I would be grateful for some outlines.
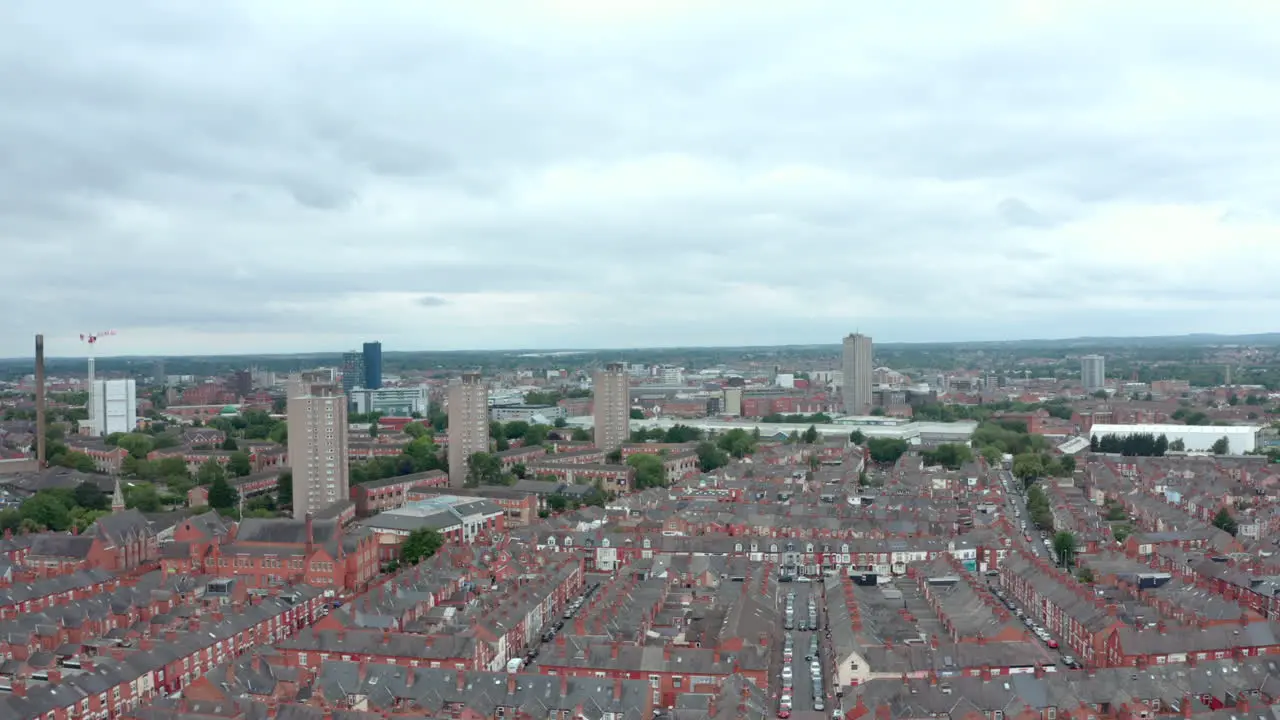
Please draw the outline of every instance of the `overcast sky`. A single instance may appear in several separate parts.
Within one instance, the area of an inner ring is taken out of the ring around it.
[[[855,328],[886,342],[1276,330],[1280,308],[1280,3],[1248,1],[939,0],[890,3],[843,0],[488,0],[403,2],[300,0],[43,0],[0,5],[0,356],[29,354],[31,334],[42,330],[54,355],[81,354],[78,333],[116,328],[101,355],[340,351],[377,338],[387,350],[654,346],[835,342]]]

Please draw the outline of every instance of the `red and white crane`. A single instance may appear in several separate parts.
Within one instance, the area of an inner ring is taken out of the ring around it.
[[[80,340],[88,344],[87,378],[88,386],[89,421],[96,433],[99,426],[97,420],[97,404],[93,400],[95,392],[95,352],[97,344],[102,338],[117,335],[116,330],[107,330],[96,333],[86,334],[80,334]]]

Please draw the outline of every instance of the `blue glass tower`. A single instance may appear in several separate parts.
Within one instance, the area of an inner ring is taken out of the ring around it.
[[[364,388],[369,389],[379,389],[382,385],[382,350],[380,342],[370,342],[363,345]]]

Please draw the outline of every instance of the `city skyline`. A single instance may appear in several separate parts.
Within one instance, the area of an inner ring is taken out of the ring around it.
[[[688,346],[827,342],[854,327],[886,342],[1038,337],[1051,317],[1056,335],[1257,331],[1280,307],[1266,269],[1280,265],[1280,223],[1268,202],[1275,157],[1276,7],[1021,2],[932,3],[928,26],[890,8],[837,4],[613,2],[607,14],[580,0],[532,4],[500,13],[487,1],[429,9],[385,1],[316,9],[290,2],[112,6],[70,0],[16,6],[0,47],[21,72],[0,80],[10,102],[0,145],[13,170],[0,188],[0,285],[32,311],[0,316],[0,357],[25,354],[31,334],[45,332],[53,356],[86,328],[119,328],[109,353],[149,355],[312,351],[377,337],[389,348]],[[1225,274],[1192,271],[1231,258],[1249,258]],[[741,316],[753,319],[749,338],[733,327]]]

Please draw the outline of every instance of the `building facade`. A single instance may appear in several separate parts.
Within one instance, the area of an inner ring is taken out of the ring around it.
[[[382,347],[380,342],[364,342],[362,354],[364,373],[363,388],[371,390],[379,390],[382,386]]]
[[[1089,392],[1094,392],[1105,388],[1105,357],[1098,355],[1086,355],[1081,357],[1081,378],[1084,389]]]
[[[630,382],[625,363],[609,363],[604,370],[598,371],[594,378],[594,429],[596,446],[608,452],[618,449],[630,439]]]
[[[136,382],[132,378],[122,380],[95,380],[91,389],[89,414],[90,420],[85,423],[90,427],[90,434],[97,436],[104,436],[116,433],[127,433],[135,431],[137,423],[136,406]]]
[[[341,382],[343,391],[349,398],[354,389],[362,386],[365,381],[365,373],[364,356],[361,352],[352,351],[343,353],[341,369]]]
[[[473,453],[489,451],[489,401],[487,385],[479,372],[467,372],[450,384],[447,396],[448,428],[448,441],[447,452],[451,485],[460,486],[465,484],[468,469],[467,462]]]
[[[323,387],[314,387],[310,393],[290,396],[287,403],[288,451],[293,481],[293,506],[295,518],[316,512],[349,498],[347,407],[346,397],[330,391],[327,395]]]
[[[429,390],[426,386],[412,387],[358,388],[351,391],[349,395],[353,412],[360,414],[373,412],[392,417],[408,417],[416,413],[426,416],[429,408]]]
[[[873,358],[873,343],[870,337],[854,333],[844,338],[842,355],[843,381],[842,394],[845,413],[853,415],[865,415],[872,406],[872,384],[874,371]]]

